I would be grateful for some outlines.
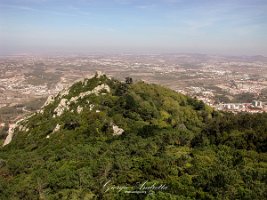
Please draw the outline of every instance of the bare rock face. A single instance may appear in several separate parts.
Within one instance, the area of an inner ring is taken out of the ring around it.
[[[104,73],[100,71],[96,71],[96,78],[99,78],[104,75]]]
[[[69,109],[68,106],[68,100],[63,98],[62,100],[61,98],[61,100],[57,107],[54,111],[56,114],[52,117],[61,116],[63,114],[65,109],[67,110]]]
[[[84,109],[80,106],[78,106],[77,109],[77,113],[80,114],[83,110]]]
[[[90,111],[92,111],[94,107],[93,103],[92,105],[91,103],[89,106]]]
[[[54,96],[50,95],[47,99],[43,106],[42,107],[42,108],[48,105],[53,102],[54,102],[55,98]]]
[[[59,97],[61,97],[65,96],[69,94],[69,88],[67,88],[63,89],[59,94]]]
[[[113,135],[120,135],[125,131],[123,129],[118,127],[118,126],[114,124],[112,127],[113,129]]]
[[[53,130],[52,134],[55,133],[59,131],[61,127],[61,125],[57,124],[55,128]],[[46,138],[49,139],[50,137],[50,135],[47,135]]]
[[[73,97],[69,100],[65,99],[66,98],[61,99],[61,100],[57,107],[54,111],[56,114],[52,117],[55,117],[53,118],[61,116],[64,112],[65,110],[69,110],[69,105],[72,103],[77,103],[78,99],[82,99],[87,96],[93,94],[95,94],[97,97],[101,92],[105,91],[106,92],[110,92],[110,87],[106,84],[102,84],[97,86],[91,91],[89,91],[81,93],[77,96]],[[77,108],[77,112],[79,113],[83,110],[81,108]]]
[[[57,124],[53,131],[53,133],[54,133],[60,130],[61,126],[58,124]]]
[[[28,132],[30,130],[25,126],[21,125],[21,121],[22,122],[32,116],[31,114],[30,116],[28,116],[17,121],[16,123],[12,124],[9,125],[9,128],[7,137],[6,137],[4,142],[3,145],[4,146],[8,145],[12,140],[15,130],[18,129],[20,131]]]
[[[10,143],[12,140],[15,128],[16,128],[16,124],[10,124],[9,127],[8,134],[3,144],[3,146],[4,146]]]
[[[92,93],[96,94],[94,95],[99,95],[100,92],[104,90],[106,90],[109,94],[110,90],[110,87],[109,86],[105,84],[100,84],[102,85],[99,85],[92,90]]]

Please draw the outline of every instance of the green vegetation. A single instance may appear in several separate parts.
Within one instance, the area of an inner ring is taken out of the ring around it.
[[[266,195],[267,157],[266,151],[267,127],[267,114],[236,114],[224,113],[215,111],[202,102],[157,85],[142,82],[132,83],[131,79],[126,79],[127,84],[101,76],[77,83],[72,86],[68,95],[63,97],[57,96],[54,102],[45,107],[44,112],[36,114],[22,123],[30,130],[26,132],[17,130],[12,142],[0,150],[0,199],[124,199],[204,199],[265,199]],[[111,92],[103,91],[104,94],[86,96],[69,105],[70,109],[65,111],[61,116],[53,118],[54,111],[62,98],[70,99],[103,83],[109,85]],[[124,134],[114,136],[112,127],[114,124],[123,129]],[[61,125],[60,131],[52,133],[57,124]],[[79,115],[76,111],[79,105],[83,110]],[[128,193],[144,191],[150,194]],[[154,186],[164,185],[165,187],[150,189]]]

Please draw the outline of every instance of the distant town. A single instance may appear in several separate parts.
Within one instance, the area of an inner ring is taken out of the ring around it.
[[[80,56],[55,56],[51,57],[47,56],[39,56],[21,55],[0,57],[0,126],[2,127],[13,124],[19,119],[28,114],[38,110],[50,95],[55,95],[64,88],[67,87],[77,80],[92,76],[98,69],[110,76],[122,81],[127,77],[132,77],[134,81],[142,80],[146,82],[160,84],[176,91],[198,99],[218,110],[233,112],[243,112],[258,113],[267,111],[267,58],[262,56],[246,57],[234,57],[214,56],[199,54],[177,54],[155,55],[133,55],[124,54],[120,55],[102,55]]]

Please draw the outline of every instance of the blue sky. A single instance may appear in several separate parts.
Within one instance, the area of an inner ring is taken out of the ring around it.
[[[267,0],[142,0],[0,0],[0,54],[33,53],[70,53],[131,53],[174,53],[178,52],[235,55],[267,55]]]

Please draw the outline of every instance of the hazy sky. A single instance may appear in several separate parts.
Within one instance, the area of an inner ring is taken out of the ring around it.
[[[105,52],[130,53],[134,52],[147,53],[172,53],[177,52],[200,53],[235,55],[267,55],[267,0],[0,0],[0,54],[33,53],[94,53]]]

